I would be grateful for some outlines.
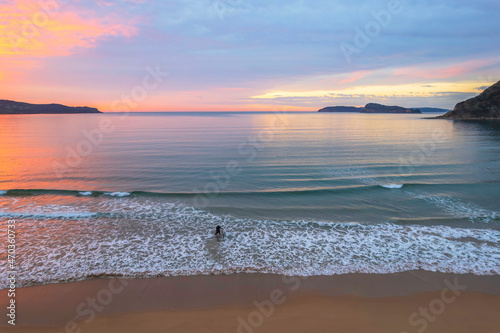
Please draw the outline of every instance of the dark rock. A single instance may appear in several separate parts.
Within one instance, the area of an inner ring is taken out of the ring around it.
[[[98,109],[94,108],[84,107],[70,107],[58,104],[32,104],[12,101],[6,100],[0,100],[0,114],[70,114],[93,113],[101,113]]]
[[[412,114],[419,113],[417,114],[423,113],[418,109],[410,109],[397,106],[387,106],[379,104],[374,103],[370,103],[365,106],[365,108],[360,112],[365,113],[414,113]]]
[[[356,112],[358,113],[362,111],[363,109],[363,108],[351,106],[335,106],[331,107],[327,107],[320,110],[317,112]]]
[[[443,114],[450,111],[450,109],[433,108],[431,107],[417,107],[411,109],[418,109],[423,113],[443,113]]]
[[[453,110],[440,117],[436,117],[439,119],[500,119],[500,81],[485,90],[478,96],[457,104]]]

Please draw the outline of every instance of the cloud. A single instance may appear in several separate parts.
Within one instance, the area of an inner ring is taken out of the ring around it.
[[[365,77],[369,72],[370,71],[358,71],[348,75],[350,76],[340,81],[339,84],[350,83],[352,83],[361,79]]]
[[[42,4],[59,0],[4,0],[0,8],[0,90],[16,93],[22,99],[39,99],[58,100],[62,89],[67,89],[82,98],[98,99],[100,106],[128,91],[142,78],[144,67],[159,64],[172,75],[155,94],[159,96],[170,96],[168,100],[150,98],[146,104],[148,109],[203,109],[203,105],[215,105],[224,109],[241,109],[285,101],[290,105],[314,107],[315,101],[323,102],[333,98],[329,93],[336,92],[335,98],[354,101],[359,96],[370,96],[397,101],[435,98],[447,108],[464,94],[477,93],[476,87],[486,85],[489,81],[479,79],[480,73],[500,74],[500,36],[496,33],[500,28],[498,17],[499,3],[488,1],[443,0],[438,2],[429,0],[408,1],[401,13],[394,16],[349,65],[338,47],[341,42],[353,42],[356,27],[363,28],[374,19],[372,12],[387,9],[387,0],[346,2],[326,0],[252,0],[111,0],[65,1],[44,26],[28,38],[23,35],[23,17],[32,20]],[[26,38],[16,51],[12,46],[12,34]],[[462,82],[467,82],[467,90],[462,89]],[[310,92],[325,92],[325,95],[315,95]],[[451,92],[445,96],[438,92]],[[414,106],[420,103],[404,104]]]
[[[96,46],[100,40],[110,37],[130,37],[137,34],[137,29],[129,23],[125,24],[123,19],[115,15],[100,17],[94,12],[87,10],[71,11],[69,5],[60,4],[59,2],[46,0],[39,2],[23,0],[14,0],[3,6],[1,15],[3,23],[0,27],[0,43],[2,56],[50,57],[55,56],[67,56],[73,53],[79,48],[91,48]]]
[[[397,69],[393,72],[393,76],[406,76],[414,78],[433,79],[447,79],[453,77],[459,77],[476,71],[487,66],[498,62],[498,58],[493,58],[491,59],[479,59],[469,60],[449,65],[423,64],[410,66]]]
[[[425,105],[440,107],[450,107],[463,98],[469,98],[475,95],[474,90],[474,83],[468,82],[440,82],[423,88],[421,83],[397,85],[391,85],[356,86],[343,89],[329,91],[275,92],[269,92],[263,95],[253,97],[254,100],[259,100],[269,104],[271,100],[275,103],[285,103],[318,108],[330,105],[352,105],[361,106],[371,102],[392,103],[391,101],[397,102],[404,106]]]

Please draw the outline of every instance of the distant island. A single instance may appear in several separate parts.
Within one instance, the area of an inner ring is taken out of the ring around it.
[[[418,109],[423,113],[443,113],[443,114],[450,111],[450,109],[435,108],[429,107],[413,107],[410,109]]]
[[[453,110],[441,116],[434,118],[435,119],[500,119],[500,81],[483,91],[480,95],[457,104]]]
[[[368,103],[365,107],[343,106],[339,106],[327,107],[320,110],[317,112],[345,112],[368,113],[395,113],[402,114],[400,113],[409,114],[420,114],[422,113],[420,109],[414,109],[406,108],[398,106],[387,106],[380,104],[372,103]],[[443,110],[444,112],[448,110]]]
[[[334,106],[332,107],[326,107],[322,109],[321,109],[317,112],[355,112],[359,113],[360,112],[364,109],[363,107],[345,106]]]
[[[103,113],[98,110],[99,109],[87,107],[71,107],[59,104],[32,104],[7,100],[0,100],[0,114],[71,114],[94,113]]]
[[[374,103],[370,103],[365,106],[365,108],[360,112],[363,113],[419,113],[417,114],[423,113],[418,109],[410,109],[398,106],[387,106],[379,104]]]

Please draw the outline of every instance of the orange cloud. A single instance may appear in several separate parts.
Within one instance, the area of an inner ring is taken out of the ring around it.
[[[0,6],[0,56],[18,56],[37,57],[66,56],[71,54],[78,48],[93,48],[99,40],[111,36],[122,36],[129,37],[137,34],[135,27],[123,23],[124,20],[117,17],[99,17],[95,14],[84,10],[76,12],[70,11],[69,5],[62,4],[55,0],[32,1],[22,0],[14,0]]]

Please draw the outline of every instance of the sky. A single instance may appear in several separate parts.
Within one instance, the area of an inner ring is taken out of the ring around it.
[[[456,103],[474,96],[500,79],[500,0],[374,0],[370,1],[304,0],[64,0],[0,0],[0,98],[33,103],[59,103],[68,105],[97,107],[102,111],[312,111],[328,106],[341,105],[361,106],[371,102],[409,107],[436,107],[451,109]]]

